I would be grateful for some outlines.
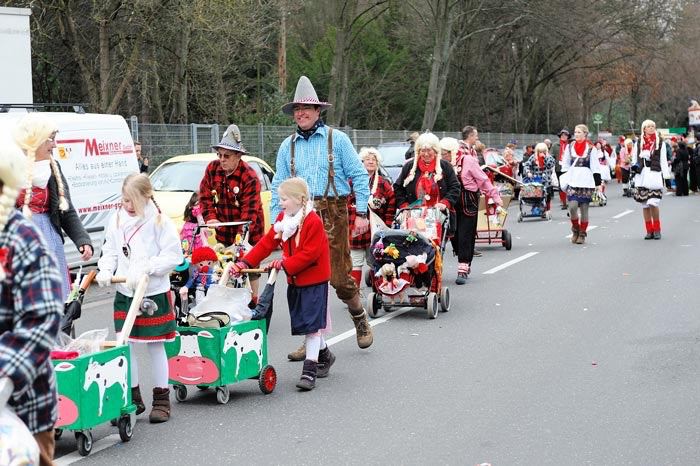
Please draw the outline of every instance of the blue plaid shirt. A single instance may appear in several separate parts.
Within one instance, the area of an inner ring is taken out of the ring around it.
[[[324,125],[306,140],[296,133],[286,138],[281,145],[278,152],[276,163],[276,171],[272,184],[271,218],[276,218],[281,209],[279,202],[277,190],[282,181],[292,177],[290,167],[290,144],[295,143],[295,168],[296,176],[302,178],[308,183],[311,196],[324,196],[328,176],[328,151],[327,144],[328,126]],[[357,212],[366,213],[369,196],[369,178],[366,170],[347,135],[341,131],[333,129],[333,137],[334,168],[335,172],[334,183],[339,196],[347,196],[352,192],[347,180],[352,180],[355,189]],[[334,197],[335,193],[331,187],[328,192],[329,197]]]
[[[63,306],[61,298],[61,281],[56,264],[48,252],[38,230],[15,209],[9,215],[5,230],[0,233],[0,258],[4,263],[6,278],[0,284],[0,377],[9,377],[14,385],[14,391],[9,403],[33,434],[52,430],[57,417],[57,398],[54,374],[48,355],[56,343]]]

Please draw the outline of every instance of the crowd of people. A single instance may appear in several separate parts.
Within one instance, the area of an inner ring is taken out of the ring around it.
[[[282,258],[269,261],[262,266],[285,271],[292,334],[304,337],[301,346],[287,355],[290,360],[304,361],[297,387],[305,391],[314,389],[318,378],[327,377],[336,358],[324,339],[332,327],[328,304],[330,287],[347,307],[359,348],[369,348],[375,339],[359,292],[370,243],[370,217],[391,227],[397,209],[416,206],[438,209],[450,218],[448,234],[457,263],[455,284],[465,285],[472,270],[480,205],[485,201],[495,207],[504,204],[493,173],[543,185],[546,212],[550,211],[556,186],[562,208],[569,212],[573,244],[583,244],[587,240],[590,202],[605,193],[605,185],[615,179],[641,204],[647,239],[661,239],[660,203],[672,173],[675,177],[678,197],[700,188],[700,148],[689,150],[686,137],[664,141],[652,120],[644,121],[639,138],[621,138],[615,149],[604,140],[591,141],[587,125],[576,125],[572,134],[565,127],[554,144],[547,139],[525,149],[522,161],[515,158],[515,144],[508,144],[494,170],[485,170],[485,148],[474,125],[462,128],[461,139],[439,138],[429,131],[413,134],[405,163],[395,182],[381,175],[381,153],[369,146],[357,152],[346,134],[325,124],[320,113],[332,104],[320,100],[310,80],[301,76],[293,100],[281,109],[295,121],[295,131],[281,143],[277,156],[271,203],[273,227],[265,234],[258,176],[241,158],[247,153],[235,124],[230,126],[214,149],[218,157],[208,165],[198,191],[187,206],[188,233],[203,223],[216,227],[216,241],[230,246],[243,231],[236,222],[249,222],[248,239],[253,248],[232,265],[234,274],[259,265],[279,246]],[[87,261],[94,250],[71,202],[69,186],[52,154],[57,128],[43,116],[29,114],[14,130],[14,140],[0,144],[0,281],[0,379],[7,378],[15,388],[9,402],[34,435],[42,453],[42,464],[51,464],[54,445],[52,429],[56,419],[57,396],[49,355],[58,333],[58,324],[70,281],[63,248],[63,235],[69,236]],[[165,343],[176,338],[169,273],[183,262],[181,235],[169,218],[160,212],[147,174],[148,161],[139,155],[140,173],[128,176],[122,184],[122,206],[110,221],[98,266],[97,283],[108,286],[114,276],[127,276],[127,283],[118,285],[113,307],[115,331],[120,332],[140,277],[150,276],[146,296],[157,303],[157,313],[137,317],[128,344],[146,344],[151,361],[153,393],[150,422],[167,422],[171,411]],[[139,384],[138,364],[134,356],[131,365],[131,394],[139,415],[146,410]],[[253,300],[255,304],[258,276],[251,276]]]

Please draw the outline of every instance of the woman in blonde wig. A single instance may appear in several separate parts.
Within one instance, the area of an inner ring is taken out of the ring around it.
[[[599,151],[587,138],[589,131],[586,125],[580,124],[575,127],[573,143],[568,144],[564,152],[562,163],[562,171],[568,173],[562,176],[566,181],[560,180],[560,187],[565,190],[572,228],[572,235],[571,242],[575,244],[584,244],[587,236],[587,229],[589,222],[588,212],[593,193],[601,183],[595,179],[594,174],[599,172],[600,168],[599,161]]]
[[[655,122],[651,120],[645,120],[641,127],[642,136],[635,144],[632,150],[632,171],[635,175],[635,186],[634,199],[643,205],[642,211],[647,235],[643,239],[661,239],[661,233],[660,212],[659,208],[664,190],[664,179],[670,178],[670,172],[667,160],[667,148],[656,128]]]
[[[62,297],[67,299],[70,289],[70,278],[63,244],[64,240],[64,231],[77,247],[83,260],[89,260],[93,254],[93,249],[89,235],[82,224],[71,202],[68,185],[59,165],[52,156],[52,152],[56,145],[57,128],[49,119],[42,115],[31,113],[21,119],[14,131],[14,139],[28,158],[25,189],[20,192],[16,204],[27,218],[31,218],[43,235],[45,240],[57,263],[62,280]]]

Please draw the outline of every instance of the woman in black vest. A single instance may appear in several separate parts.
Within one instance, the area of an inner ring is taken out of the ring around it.
[[[632,171],[635,175],[635,188],[634,199],[643,205],[643,214],[646,230],[645,240],[661,238],[660,212],[659,208],[664,190],[664,179],[671,178],[667,158],[667,148],[656,128],[655,122],[651,120],[645,120],[641,127],[642,137],[636,142],[632,152]]]

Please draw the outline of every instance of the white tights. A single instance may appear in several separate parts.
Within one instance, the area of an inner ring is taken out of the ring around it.
[[[307,334],[305,337],[306,359],[312,360],[317,362],[318,360],[319,351],[326,348],[327,346],[324,338],[320,332],[317,332],[313,334]]]
[[[167,357],[163,342],[152,342],[146,343],[151,361],[151,367],[153,383],[154,387],[159,388],[168,388],[168,364]],[[129,342],[131,353],[131,386],[135,387],[139,385],[138,365],[135,351],[136,343]]]

